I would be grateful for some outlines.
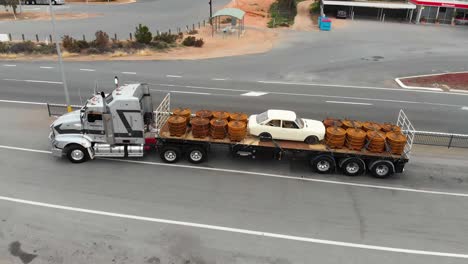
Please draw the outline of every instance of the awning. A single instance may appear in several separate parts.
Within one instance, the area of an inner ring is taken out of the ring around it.
[[[326,5],[344,6],[363,7],[381,8],[386,9],[416,9],[416,5],[412,3],[401,3],[379,2],[369,2],[347,1],[343,1],[323,0],[323,4]]]
[[[217,11],[213,16],[213,17],[224,16],[228,16],[236,18],[240,20],[242,20],[245,14],[246,13],[242,10],[235,8],[227,8]]]

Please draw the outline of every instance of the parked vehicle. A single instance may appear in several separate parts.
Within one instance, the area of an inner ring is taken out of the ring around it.
[[[49,0],[21,0],[23,4],[30,5],[47,5],[49,4]],[[65,0],[51,0],[53,5],[60,5],[65,4]]]
[[[228,138],[214,139],[210,136],[202,138],[194,137],[190,130],[181,136],[171,135],[167,125],[171,114],[170,94],[166,95],[157,108],[153,109],[149,87],[143,84],[130,84],[116,88],[109,96],[103,93],[95,95],[79,110],[61,116],[52,123],[49,138],[52,148],[52,154],[59,157],[66,156],[72,163],[80,163],[98,157],[142,157],[147,153],[158,151],[162,160],[168,163],[175,163],[185,156],[191,163],[200,163],[207,160],[212,146],[226,146],[233,156],[256,158],[260,153],[267,154],[276,159],[281,159],[289,157],[304,158],[315,172],[325,174],[338,170],[349,176],[353,176],[369,172],[375,177],[384,178],[396,173],[402,173],[405,165],[409,160],[414,134],[414,127],[401,109],[397,124],[408,137],[404,153],[400,155],[395,155],[388,152],[382,153],[374,153],[366,150],[332,149],[323,143],[310,144],[303,140],[310,136],[323,140],[324,128],[317,121],[298,118],[293,112],[287,111],[270,110],[264,113],[250,116],[248,129],[251,130],[242,141],[233,142]],[[279,120],[278,132],[266,129],[272,120]],[[268,140],[259,137],[261,131],[269,131],[272,137]],[[293,136],[283,132],[288,129],[294,129]],[[283,127],[288,123],[298,128]]]
[[[340,18],[345,19],[347,18],[347,11],[345,10],[337,10],[336,14],[336,18]]]

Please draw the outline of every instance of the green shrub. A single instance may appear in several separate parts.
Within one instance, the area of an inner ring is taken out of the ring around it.
[[[90,45],[87,41],[83,40],[78,40],[77,39],[76,44],[79,47],[80,51],[81,51],[90,47]]]
[[[185,46],[194,46],[196,41],[196,38],[192,36],[189,36],[185,38],[182,43]]]
[[[62,45],[65,50],[72,53],[78,53],[82,50],[81,49],[76,40],[68,35],[65,35],[62,39]]]
[[[154,41],[150,43],[150,44],[152,48],[160,50],[169,48],[171,46],[167,43],[162,41]]]
[[[175,43],[176,41],[180,36],[181,35],[171,34],[165,32],[158,35],[153,38],[153,41],[161,41],[165,42],[169,44]]]
[[[310,13],[312,14],[316,14],[320,13],[320,1],[317,0],[313,3],[312,4],[310,8]]]
[[[12,44],[10,47],[10,52],[13,53],[17,54],[20,53],[30,53],[34,52],[34,50],[35,46],[33,42],[29,41],[25,41],[25,42],[12,43]]]
[[[138,27],[136,27],[135,36],[135,38],[137,42],[145,44],[149,44],[151,42],[152,38],[152,34],[147,26],[145,26],[141,24],[140,23]]]
[[[204,43],[203,39],[199,38],[201,39],[197,39],[194,44],[195,47],[201,47],[205,44]]]
[[[34,49],[34,53],[41,54],[45,54],[47,55],[52,54],[56,54],[57,52],[56,45],[53,43],[48,44],[42,43],[38,44],[37,44]]]
[[[0,53],[9,53],[10,49],[10,43],[2,42],[0,42]]]

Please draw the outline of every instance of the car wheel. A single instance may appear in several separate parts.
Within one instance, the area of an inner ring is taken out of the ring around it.
[[[320,141],[319,140],[317,136],[310,136],[305,139],[305,143],[312,145],[312,144],[316,144]]]
[[[341,169],[344,174],[348,176],[357,176],[362,174],[365,170],[365,165],[364,161],[361,160],[363,159],[352,157],[354,158],[348,158],[343,161],[341,165]]]
[[[164,162],[169,163],[174,163],[178,161],[180,159],[181,153],[180,149],[176,147],[164,147],[160,154],[160,157]]]
[[[85,162],[88,158],[87,150],[83,147],[80,145],[73,144],[66,147],[64,151],[65,151],[67,158],[73,163],[81,163]]]
[[[333,172],[335,169],[335,162],[333,158],[327,155],[322,155],[317,157],[313,157],[310,159],[310,163],[314,171],[320,174],[327,174]]]
[[[194,147],[190,149],[189,150],[187,153],[187,157],[189,162],[196,164],[202,163],[202,162],[206,160],[207,154],[204,148],[202,147]]]
[[[259,134],[260,141],[263,142],[267,142],[272,140],[272,136],[271,134],[266,132],[263,132]]]

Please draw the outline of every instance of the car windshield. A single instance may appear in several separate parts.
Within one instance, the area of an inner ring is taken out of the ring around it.
[[[256,116],[256,120],[258,124],[262,123],[268,119],[268,113],[266,112],[262,112],[264,113],[259,114]]]
[[[296,123],[298,124],[299,128],[303,128],[304,127],[304,123],[302,119],[300,118],[296,118]]]

